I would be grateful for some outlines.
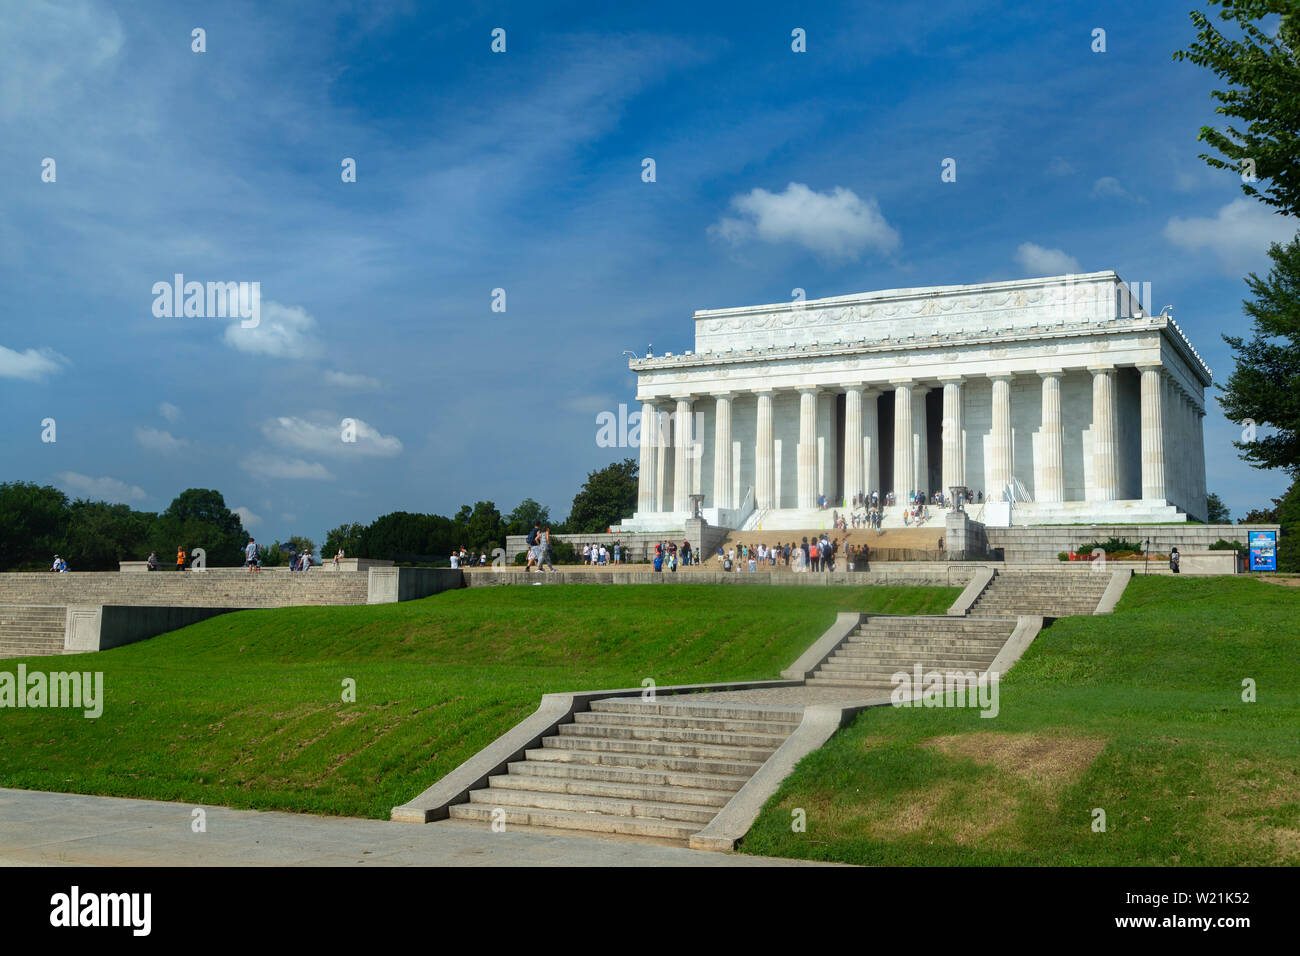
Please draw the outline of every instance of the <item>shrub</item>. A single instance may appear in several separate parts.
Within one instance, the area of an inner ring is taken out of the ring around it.
[[[1231,541],[1221,538],[1208,546],[1208,550],[1228,550],[1243,551],[1247,550],[1246,545],[1239,541],[1235,540]]]
[[[1104,542],[1090,542],[1082,544],[1078,549],[1079,553],[1090,554],[1095,550],[1100,549],[1108,555],[1126,552],[1136,554],[1141,554],[1145,551],[1142,542],[1136,542],[1112,537]]]

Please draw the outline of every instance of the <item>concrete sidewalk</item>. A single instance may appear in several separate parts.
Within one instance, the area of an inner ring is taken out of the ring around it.
[[[770,866],[815,865],[797,861],[687,850],[679,847],[515,830],[502,833],[448,822],[424,825],[400,824],[374,820],[205,807],[206,833],[192,832],[193,811],[198,805],[0,788],[0,866],[524,866]]]

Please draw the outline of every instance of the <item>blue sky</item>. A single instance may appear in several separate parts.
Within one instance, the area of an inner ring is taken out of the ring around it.
[[[1199,127],[1213,121],[1210,74],[1169,57],[1193,38],[1188,3],[992,4],[648,4],[101,3],[96,0],[0,0],[0,480],[30,480],[159,511],[184,487],[218,487],[259,539],[308,534],[400,509],[452,513],[462,504],[491,498],[504,512],[529,495],[563,516],[586,473],[622,454],[597,445],[595,414],[635,400],[623,350],[691,348],[693,310],[854,292],[1115,268],[1129,282],[1151,282],[1155,309],[1168,305],[1222,382],[1232,367],[1221,333],[1242,333],[1243,274],[1267,268],[1266,247],[1296,230],[1197,159]],[[260,282],[262,323],[248,335],[221,318],[155,318],[152,286],[178,272],[189,280]],[[1285,479],[1241,464],[1229,442],[1241,431],[1213,408],[1205,421],[1208,482],[1238,515],[1282,492]],[[339,441],[341,419],[357,421],[358,442]],[[941,183],[940,163],[954,157],[958,181]],[[792,29],[806,30],[807,53],[791,51]],[[343,158],[356,159],[356,183],[341,182]],[[506,30],[506,53],[491,52],[491,31]],[[206,30],[206,53],[191,51],[193,28]],[[56,420],[57,442],[41,442],[44,418]],[[44,158],[56,160],[56,182],[41,181]],[[506,312],[491,311],[494,288],[506,290]],[[643,158],[655,159],[656,182],[642,182]],[[1093,53],[1093,29],[1105,29],[1106,52]]]

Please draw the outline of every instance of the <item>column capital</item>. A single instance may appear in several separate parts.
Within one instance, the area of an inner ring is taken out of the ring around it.
[[[693,393],[675,393],[670,396],[672,400],[679,403],[684,402],[693,402],[698,396]]]
[[[1001,381],[1011,382],[1015,373],[1011,372],[998,372],[994,373],[986,373],[985,377],[994,382]]]
[[[1086,370],[1095,376],[1105,374],[1113,374],[1116,370],[1115,365],[1089,365]]]
[[[1165,365],[1161,362],[1139,362],[1135,367],[1141,372],[1153,371],[1163,375],[1165,372]]]
[[[713,391],[708,394],[715,400],[729,400],[735,397],[736,392],[732,390]]]
[[[1044,369],[1038,369],[1037,374],[1044,379],[1051,378],[1061,378],[1064,374],[1064,369],[1060,368],[1046,368]]]
[[[889,384],[897,387],[901,386],[910,388],[915,384],[915,380],[911,378],[894,378],[889,380]]]
[[[816,396],[827,390],[822,386],[805,386],[803,387],[798,387],[796,390],[801,396],[810,394],[811,395]]]
[[[940,376],[938,380],[941,385],[947,385],[951,384],[960,385],[964,383],[968,376],[962,375],[947,375],[943,376]]]
[[[751,394],[758,396],[766,395],[770,397],[776,393],[777,389],[773,387],[763,387],[744,390]]]

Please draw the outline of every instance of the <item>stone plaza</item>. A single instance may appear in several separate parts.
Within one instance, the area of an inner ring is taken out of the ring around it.
[[[978,517],[989,527],[1036,524],[1177,522],[1207,518],[1203,421],[1211,372],[1170,314],[1151,315],[1115,271],[1022,280],[880,291],[830,298],[695,312],[694,349],[630,360],[641,408],[639,497],[635,515],[620,526],[623,532],[669,532],[684,528],[696,497],[708,524],[732,529],[821,527],[828,507],[842,508],[862,494],[896,502],[883,510],[885,527],[903,526],[903,504],[912,496],[969,487],[986,502]]]

